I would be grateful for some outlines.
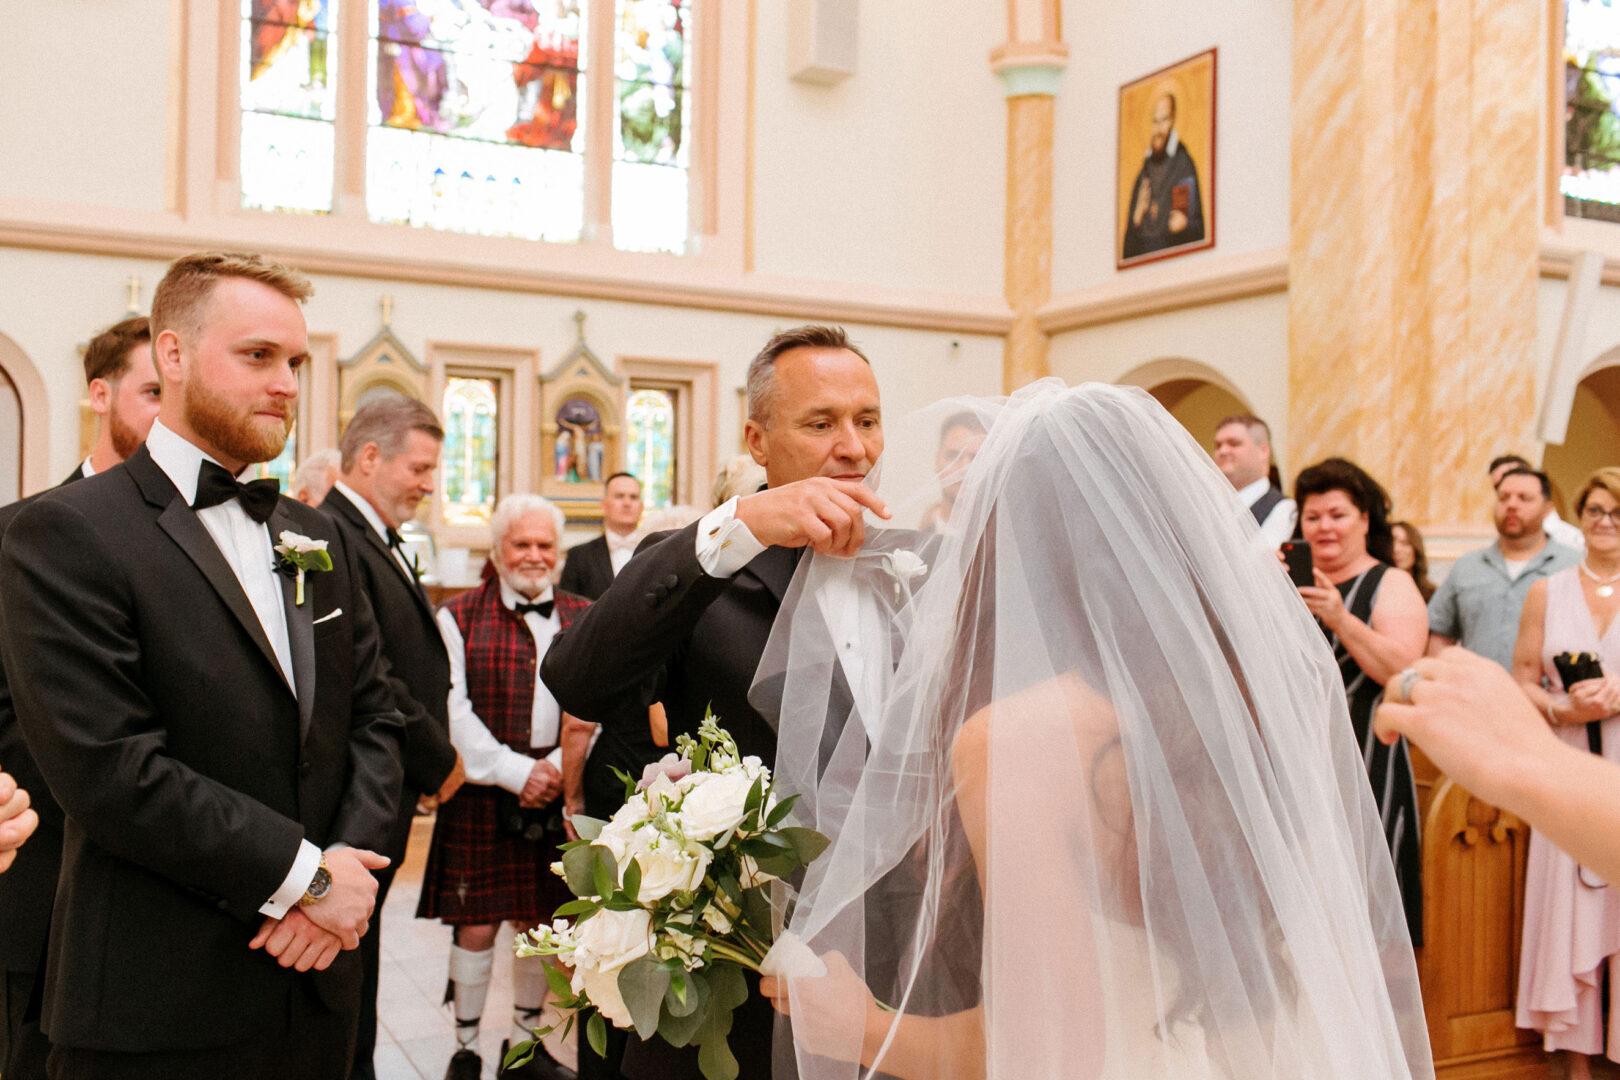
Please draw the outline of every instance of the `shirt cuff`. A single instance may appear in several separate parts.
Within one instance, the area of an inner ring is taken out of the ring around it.
[[[283,919],[306,893],[319,867],[322,851],[306,839],[301,841],[299,850],[291,869],[279,889],[259,909],[260,913],[277,920]]]
[[[514,794],[521,794],[527,783],[534,766],[534,759],[508,749],[494,770],[494,780],[496,785]]]
[[[560,771],[562,763],[562,749],[559,745],[546,755],[544,760],[552,765]]]
[[[702,568],[710,577],[731,577],[766,550],[747,526],[736,518],[737,498],[735,497],[708,513],[700,520],[696,542],[696,556]]]

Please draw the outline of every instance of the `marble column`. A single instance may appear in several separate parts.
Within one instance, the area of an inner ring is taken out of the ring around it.
[[[1008,104],[1006,180],[1004,293],[1013,314],[1013,325],[1004,345],[1003,390],[1008,393],[1050,373],[1048,358],[1049,336],[1038,326],[1036,314],[1051,296],[1053,150],[1056,95],[1068,49],[1057,37],[1057,20],[1031,20],[1047,34],[1042,40],[1011,42],[992,52],[991,65],[1003,82]],[[1018,23],[1015,2],[1012,23],[1015,34]]]
[[[1358,461],[1390,488],[1396,514],[1431,526],[1488,522],[1490,495],[1484,467],[1496,453],[1534,451],[1536,304],[1542,123],[1547,85],[1541,50],[1547,16],[1545,0],[1295,0],[1290,251],[1290,464],[1294,470],[1336,453]]]

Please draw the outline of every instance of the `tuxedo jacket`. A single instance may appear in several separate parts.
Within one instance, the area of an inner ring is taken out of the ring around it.
[[[9,870],[0,877],[0,970],[23,973],[36,971],[43,960],[61,860],[64,816],[29,751],[17,721],[3,661],[0,661],[0,768],[12,775],[27,792],[40,820],[36,832],[18,853]],[[0,508],[0,550],[6,528],[23,507],[39,497],[35,495]],[[82,463],[62,483],[67,484],[83,478]]]
[[[559,588],[593,601],[599,598],[613,584],[615,577],[612,568],[610,553],[605,537],[598,537],[569,549],[564,568],[558,583]]]
[[[451,682],[449,660],[427,592],[402,566],[360,510],[342,491],[334,487],[319,508],[334,520],[354,558],[360,586],[368,595],[378,624],[390,687],[405,723],[403,739],[404,789],[388,845],[382,851],[398,864],[404,855],[418,794],[436,792],[454,768],[456,752],[450,741],[447,701]]]
[[[384,674],[377,627],[351,548],[328,516],[283,497],[268,526],[328,540],[333,570],[307,574],[305,604],[296,605],[291,577],[281,579],[297,696],[292,693],[246,594],[204,525],[143,447],[125,465],[49,493],[16,514],[0,551],[0,642],[19,721],[43,775],[66,813],[62,869],[52,921],[43,1028],[56,1046],[149,1053],[215,1046],[284,1034],[300,979],[332,1010],[358,1009],[359,954],[345,951],[325,973],[296,974],[247,944],[263,920],[258,908],[281,887],[304,838],[324,849],[337,842],[378,850],[386,843],[401,785],[401,720]]]

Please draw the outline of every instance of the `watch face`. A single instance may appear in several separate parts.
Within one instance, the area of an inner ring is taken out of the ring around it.
[[[324,867],[319,867],[316,872],[307,891],[313,899],[322,899],[330,889],[332,881],[329,870]]]

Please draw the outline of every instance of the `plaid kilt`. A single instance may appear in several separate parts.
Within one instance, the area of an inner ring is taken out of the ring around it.
[[[560,821],[561,799],[546,809],[560,814],[544,840],[531,841],[502,830],[497,823],[495,787],[467,784],[439,807],[417,911],[419,918],[436,918],[450,925],[491,925],[512,920],[525,929],[551,921],[554,908],[574,898],[564,882],[549,869],[552,862],[562,858],[557,846],[567,840]]]

